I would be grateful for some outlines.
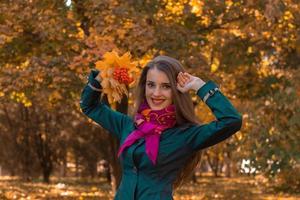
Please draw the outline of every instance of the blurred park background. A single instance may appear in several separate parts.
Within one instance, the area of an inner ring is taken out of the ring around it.
[[[120,172],[116,158],[117,142],[99,126],[90,121],[81,112],[79,105],[80,93],[87,81],[86,77],[105,52],[115,50],[121,54],[130,52],[134,61],[141,67],[154,56],[161,54],[172,56],[180,60],[188,71],[206,80],[214,80],[243,116],[243,128],[229,139],[211,148],[203,150],[202,159],[190,181],[175,191],[175,200],[186,199],[300,199],[300,64],[300,0],[294,0],[154,0],[0,0],[0,199],[111,199],[118,183]],[[195,97],[196,112],[199,119],[205,123],[214,119],[209,109],[200,99]],[[132,95],[117,105],[117,110],[125,112],[132,107]]]

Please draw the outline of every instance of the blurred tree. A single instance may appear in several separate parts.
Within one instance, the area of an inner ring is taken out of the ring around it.
[[[298,89],[300,46],[300,25],[299,2],[290,0],[245,0],[206,1],[190,0],[154,0],[120,1],[122,0],[84,1],[73,0],[68,7],[65,1],[17,1],[1,1],[0,7],[0,101],[2,106],[0,113],[0,141],[12,151],[2,152],[1,163],[12,157],[16,157],[3,165],[8,167],[18,165],[26,171],[27,159],[40,164],[40,170],[51,171],[53,163],[66,163],[66,152],[73,148],[80,159],[76,158],[92,176],[97,158],[90,158],[88,152],[102,152],[96,157],[106,157],[113,168],[112,174],[117,180],[120,173],[116,159],[111,154],[115,155],[119,144],[112,138],[107,139],[105,134],[86,136],[92,132],[85,128],[81,133],[76,132],[77,126],[85,122],[78,105],[79,96],[90,70],[106,51],[114,49],[122,53],[130,51],[141,66],[154,56],[160,54],[167,54],[179,59],[186,67],[188,71],[206,79],[213,79],[220,85],[221,89],[244,115],[244,125],[242,130],[220,146],[206,150],[208,155],[215,155],[217,160],[226,160],[227,165],[235,168],[231,163],[238,165],[241,160],[251,158],[251,163],[258,171],[283,179],[282,183],[288,183],[288,174],[298,163],[299,119],[299,87]],[[198,98],[196,111],[201,121],[206,122],[214,119]],[[120,106],[126,114],[128,101],[130,110],[131,100],[124,99]],[[97,142],[105,143],[106,149],[95,148]],[[24,159],[19,163],[18,158]],[[215,169],[220,168],[212,164]]]

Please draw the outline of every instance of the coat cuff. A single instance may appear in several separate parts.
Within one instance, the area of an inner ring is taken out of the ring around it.
[[[99,72],[98,70],[92,70],[88,78],[88,86],[92,89],[96,91],[101,91],[102,88],[100,82],[95,79],[96,75],[97,76]]]
[[[197,92],[197,94],[205,103],[206,101],[209,97],[215,95],[213,94],[219,90],[219,88],[213,81],[210,81],[206,82]]]

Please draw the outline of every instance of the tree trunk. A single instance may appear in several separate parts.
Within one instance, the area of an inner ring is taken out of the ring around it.
[[[231,152],[228,151],[226,154],[225,159],[225,164],[226,168],[225,175],[227,177],[231,177],[232,175],[231,169],[232,171],[231,164]]]
[[[43,182],[48,183],[50,182],[50,177],[52,170],[52,166],[47,166],[49,167],[44,167],[43,170]]]
[[[80,26],[84,32],[85,35],[88,36],[90,35],[89,29],[90,25],[90,21],[88,17],[86,15],[86,9],[84,5],[84,1],[77,0],[73,0],[74,5],[77,15],[78,16],[81,23],[80,23],[81,25]]]
[[[79,177],[79,159],[77,154],[75,154],[75,177]]]
[[[66,155],[67,157],[66,152],[65,148],[66,150],[66,148],[64,146],[63,150],[62,159],[62,163],[60,163],[60,171],[59,176],[62,177],[66,177],[67,175],[67,160]]]
[[[111,155],[109,157],[109,164],[110,172],[111,183],[113,194],[115,194],[116,190],[119,185],[121,177],[121,169],[119,161],[116,155],[117,155],[118,145],[117,141],[110,133],[109,139],[110,143],[110,147],[111,151],[110,150]]]
[[[217,177],[220,175],[218,174],[219,168],[219,158],[216,156],[213,158],[212,159],[208,153],[206,153],[207,160],[210,166],[210,168],[211,168],[213,172],[215,177]]]
[[[21,118],[23,122],[24,131],[23,133],[24,137],[23,144],[23,152],[22,152],[24,156],[22,160],[23,160],[23,178],[25,181],[29,181],[31,180],[31,176],[30,169],[31,161],[30,156],[31,158],[30,143],[29,135],[30,129],[29,124],[29,116],[28,109],[21,104],[20,103],[21,114]]]
[[[112,182],[112,177],[111,176],[112,172],[111,171],[112,167],[108,164],[107,168],[106,175],[105,175],[107,179],[107,182],[110,183]]]
[[[14,176],[16,175],[17,167],[16,167],[19,162],[20,156],[19,158],[20,154],[19,152],[24,152],[20,150],[20,146],[18,142],[18,134],[20,127],[15,125],[15,124],[10,116],[6,105],[3,105],[2,108],[5,114],[5,118],[7,121],[8,126],[9,128],[8,132],[11,133],[10,135],[12,142],[11,146],[12,145],[14,150],[10,152],[12,154],[8,155],[14,157],[14,159],[10,159],[9,161],[8,168],[10,176]],[[22,114],[21,116],[21,121],[22,119]],[[23,111],[19,112],[22,113],[22,112]]]
[[[35,126],[35,129],[33,130],[35,133],[34,135],[35,149],[41,168],[42,168],[43,182],[48,183],[49,183],[50,179],[50,175],[53,169],[52,150],[51,152],[50,145],[51,141],[49,135],[49,134],[53,134],[51,131],[50,125],[52,118],[49,114],[45,114],[43,119],[42,122],[45,126],[43,127],[39,126]],[[36,121],[37,119],[36,124],[38,121],[38,113],[35,113]]]
[[[119,178],[115,175],[113,174],[116,174],[114,171],[115,166],[114,168],[110,163],[109,165],[110,171],[112,175],[111,176],[110,175],[111,179],[112,193],[115,194],[118,186],[117,187],[118,182],[117,178]]]

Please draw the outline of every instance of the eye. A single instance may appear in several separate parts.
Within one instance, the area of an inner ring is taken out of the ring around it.
[[[170,89],[172,87],[170,85],[166,84],[165,84],[161,87],[165,89]]]
[[[147,86],[150,88],[154,87],[154,83],[150,82],[149,83],[148,81]]]

